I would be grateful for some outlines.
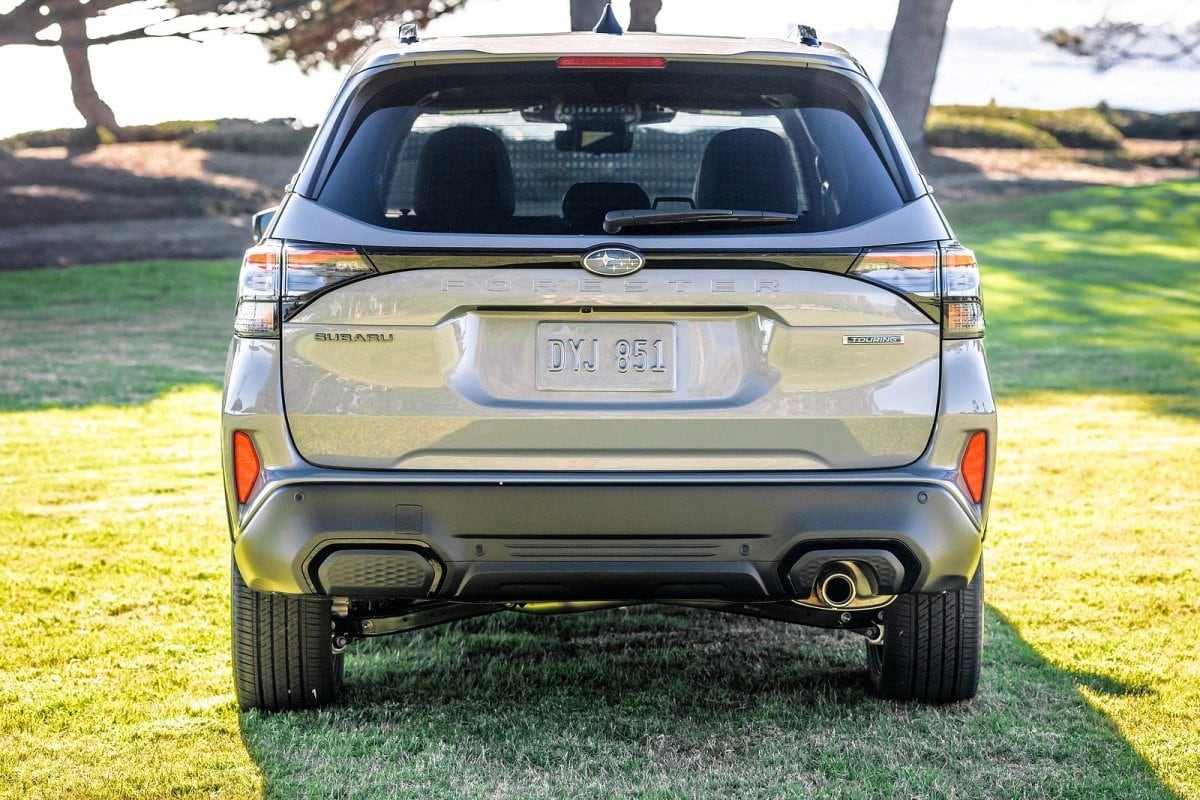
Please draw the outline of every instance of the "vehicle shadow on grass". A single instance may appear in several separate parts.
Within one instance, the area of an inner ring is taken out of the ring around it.
[[[976,701],[943,707],[882,702],[867,692],[862,641],[857,637],[698,611],[645,607],[569,617],[532,618],[506,614],[354,646],[347,662],[347,694],[338,706],[316,713],[242,714],[241,725],[246,747],[261,769],[267,797],[816,797],[1172,797],[1137,753],[1075,690],[1073,677],[1050,666],[991,608],[987,616],[984,681]]]

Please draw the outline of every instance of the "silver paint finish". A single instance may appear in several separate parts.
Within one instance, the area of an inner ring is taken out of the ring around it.
[[[970,515],[981,533],[986,526],[995,447],[989,448],[988,486],[982,507],[969,500],[957,474],[957,465],[971,432],[984,429],[994,443],[996,436],[996,410],[989,383],[983,343],[977,339],[944,343],[942,363],[948,379],[942,381],[937,422],[930,444],[918,460],[904,468],[847,472],[743,471],[718,474],[674,471],[617,473],[589,471],[564,472],[406,471],[351,471],[316,467],[304,460],[293,445],[284,420],[279,342],[233,339],[227,366],[222,418],[222,446],[227,497],[233,497],[232,476],[228,468],[230,439],[234,430],[250,430],[263,461],[265,479],[243,508],[231,501],[230,531],[235,540],[253,519],[266,497],[274,492],[298,489],[306,485],[359,484],[398,488],[427,484],[468,485],[578,484],[589,485],[685,485],[691,483],[717,481],[725,485],[754,485],[766,482],[818,486],[856,485],[873,486],[913,484],[945,490],[962,511]]]
[[[848,69],[861,69],[851,55],[836,44],[825,42],[819,47],[811,47],[789,39],[675,35],[628,32],[621,37],[575,32],[571,33],[527,34],[429,38],[413,44],[399,42],[395,39],[382,40],[365,52],[351,69],[351,73],[391,65],[427,62],[442,63],[494,62],[517,59],[552,59],[562,55],[649,55],[686,58],[690,60],[715,60],[721,63],[755,62],[775,58],[804,59],[811,62],[833,65]]]
[[[581,278],[579,270],[433,270],[392,273],[355,283],[320,298],[283,326],[283,384],[290,428],[299,451],[315,465],[364,469],[574,470],[636,470],[835,469],[896,467],[918,459],[930,437],[938,396],[940,343],[938,327],[902,298],[873,284],[829,273],[786,270],[645,270],[628,279]],[[572,326],[621,325],[632,331],[673,330],[674,390],[606,391],[582,383],[569,392],[539,389],[538,330],[547,325],[570,331]],[[843,346],[842,336],[878,332],[903,335],[905,342],[884,348]],[[351,336],[351,341],[327,341],[332,329]],[[387,343],[370,340],[372,334],[395,337]]]
[[[982,528],[986,527],[995,463],[998,427],[997,410],[992,391],[985,352],[984,339],[950,340],[943,343],[942,367],[942,387],[937,424],[931,445],[923,461],[932,468],[943,470],[947,480],[954,481],[965,495],[965,486],[958,472],[958,467],[969,439],[974,432],[983,431],[988,435],[987,480],[982,504],[977,506],[969,501],[973,514]]]
[[[846,472],[547,472],[452,472],[327,470],[307,463],[293,447],[282,414],[279,343],[236,339],[230,349],[222,421],[224,452],[234,430],[250,430],[264,462],[264,482],[243,509],[230,501],[230,528],[239,567],[257,590],[308,594],[314,590],[304,579],[303,565],[312,553],[333,542],[396,543],[393,527],[394,503],[424,486],[644,486],[647,506],[664,510],[659,525],[671,526],[675,509],[655,487],[702,485],[729,487],[731,499],[743,496],[738,487],[784,485],[811,490],[797,497],[795,516],[799,528],[763,529],[766,534],[780,536],[780,551],[809,538],[872,537],[895,538],[897,530],[907,530],[922,564],[922,586],[941,587],[973,571],[979,556],[979,538],[986,526],[990,484],[982,508],[969,501],[955,471],[969,433],[985,429],[994,442],[996,421],[981,341],[946,342],[942,362],[949,378],[942,383],[939,418],[932,441],[920,459],[905,468]],[[740,530],[745,518],[737,504],[718,503],[705,511],[714,530]],[[455,560],[476,558],[468,540],[457,535],[437,540],[440,553]],[[893,511],[869,525],[861,511],[897,489],[902,493],[885,503]],[[778,567],[756,550],[751,557],[768,574]],[[363,491],[327,494],[325,489],[362,487]],[[226,468],[227,495],[233,497],[230,476]],[[311,503],[317,496],[329,498],[316,507]],[[974,538],[963,538],[964,522]],[[739,548],[728,557],[742,557]],[[943,496],[951,503],[933,502]]]

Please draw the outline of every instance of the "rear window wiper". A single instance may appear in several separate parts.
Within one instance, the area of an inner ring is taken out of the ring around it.
[[[798,214],[784,212],[716,209],[647,210],[630,209],[610,211],[605,216],[603,227],[607,233],[616,233],[625,228],[657,225],[664,226],[755,223],[773,224],[790,223],[798,220]]]

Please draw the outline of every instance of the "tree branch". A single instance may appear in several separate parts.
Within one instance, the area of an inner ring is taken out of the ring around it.
[[[1200,21],[1181,32],[1148,27],[1139,23],[1102,19],[1098,24],[1072,30],[1060,28],[1043,33],[1042,39],[1072,54],[1092,60],[1096,71],[1103,72],[1125,63],[1137,61],[1159,63],[1173,63],[1183,61],[1200,62]]]

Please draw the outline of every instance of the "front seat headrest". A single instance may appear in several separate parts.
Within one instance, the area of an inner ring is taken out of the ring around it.
[[[430,135],[422,148],[417,165],[414,195],[414,209],[423,228],[439,230],[469,231],[492,228],[512,217],[515,209],[513,173],[507,150],[501,138],[490,130],[474,127],[455,127],[441,130]]]
[[[707,145],[696,181],[695,198],[697,208],[719,208],[739,210],[777,211],[788,213],[798,213],[798,178],[788,145],[780,136],[763,129],[744,128],[724,131],[715,135]]]

